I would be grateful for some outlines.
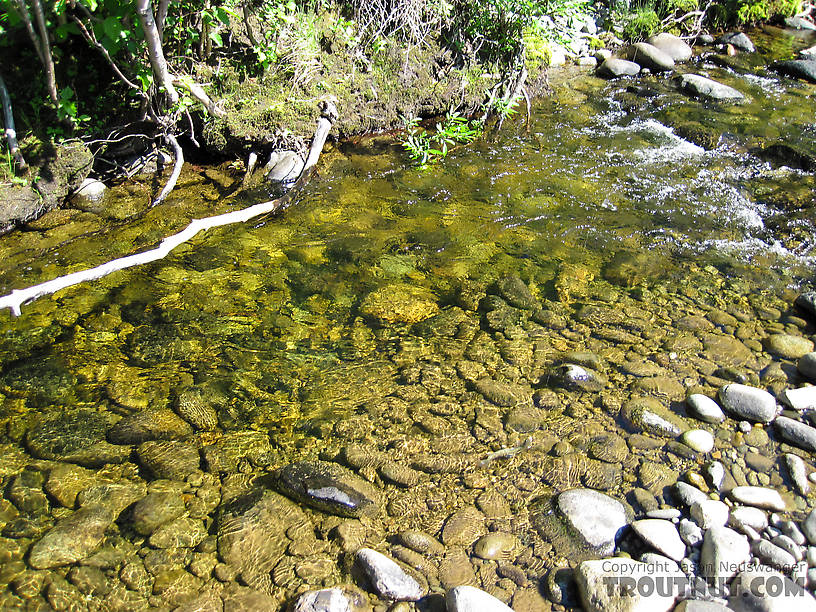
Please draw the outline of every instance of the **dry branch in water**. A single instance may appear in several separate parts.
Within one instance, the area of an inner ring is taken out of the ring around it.
[[[330,129],[337,117],[337,112],[333,102],[321,102],[322,114],[318,122],[305,166],[293,188],[280,198],[251,206],[245,209],[192,221],[184,230],[166,238],[154,249],[120,258],[90,269],[73,273],[24,289],[15,290],[10,294],[0,297],[0,308],[9,308],[14,316],[21,315],[21,306],[38,298],[89,280],[96,280],[116,271],[162,259],[178,246],[190,240],[201,231],[250,220],[259,216],[276,212],[286,206],[297,192],[305,185],[313,171],[326,140]]]
[[[19,172],[25,172],[29,170],[18,144],[14,119],[12,109],[11,100],[5,82],[0,74],[0,103],[3,111],[5,127],[5,137],[7,141],[9,152],[15,162]]]

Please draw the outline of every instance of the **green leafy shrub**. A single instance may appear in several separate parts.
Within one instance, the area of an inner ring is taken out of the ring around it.
[[[630,14],[624,26],[623,31],[625,38],[632,40],[642,40],[647,38],[658,31],[661,25],[661,21],[657,13],[653,8],[644,7],[631,14]]]
[[[437,123],[433,131],[425,130],[419,126],[419,119],[403,119],[407,135],[401,146],[408,152],[410,159],[419,165],[423,165],[446,157],[451,147],[457,144],[468,144],[477,139],[483,132],[483,124],[479,121],[473,121],[453,110],[448,112],[442,122]]]

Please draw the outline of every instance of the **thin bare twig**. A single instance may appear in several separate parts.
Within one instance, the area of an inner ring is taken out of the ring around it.
[[[115,63],[107,50],[96,38],[92,30],[87,29],[81,20],[73,15],[72,18],[79,28],[84,37],[87,41],[101,52],[121,81],[131,88],[135,90],[140,97],[147,98],[146,94],[142,89],[127,78]]]

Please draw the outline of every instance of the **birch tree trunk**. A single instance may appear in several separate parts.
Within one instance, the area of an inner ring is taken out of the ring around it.
[[[154,17],[150,0],[136,0],[137,14],[144,33],[148,49],[148,53],[154,78],[159,85],[164,88],[173,104],[178,102],[179,96],[174,86],[162,48],[161,39]]]

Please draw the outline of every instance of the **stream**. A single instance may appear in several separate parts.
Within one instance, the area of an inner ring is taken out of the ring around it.
[[[814,85],[780,76],[766,66],[814,43],[812,35],[770,28],[749,32],[760,52],[700,60],[712,50],[697,47],[692,64],[680,67],[733,86],[749,98],[745,104],[725,105],[691,99],[662,75],[607,82],[575,67],[552,74],[552,95],[534,102],[528,130],[523,108],[498,132],[425,167],[412,166],[394,136],[375,136],[338,144],[323,154],[318,173],[283,214],[202,233],[160,261],[107,276],[25,305],[20,318],[0,315],[0,610],[283,609],[306,590],[341,585],[358,600],[360,610],[442,610],[445,589],[466,583],[486,591],[517,610],[581,609],[568,569],[595,554],[551,518],[554,497],[571,488],[593,489],[623,502],[631,516],[678,507],[670,486],[680,479],[715,494],[706,478],[708,461],[720,461],[731,484],[775,488],[787,502],[787,516],[801,521],[815,501],[795,491],[781,454],[797,452],[813,472],[811,455],[782,442],[771,427],[703,422],[691,416],[684,398],[695,392],[713,397],[728,382],[746,383],[778,394],[807,380],[795,370],[798,356],[813,349],[814,322],[792,305],[798,293],[809,290],[816,263]],[[164,205],[149,210],[150,177],[115,187],[98,208],[61,209],[0,240],[0,290],[2,294],[147,248],[196,219],[265,200],[266,193],[234,194],[241,178],[237,168],[225,165],[188,168]],[[360,547],[377,549],[409,568],[427,597],[417,604],[390,605],[358,572],[353,556]],[[714,436],[714,450],[699,453],[642,417],[644,406]],[[636,557],[643,545],[630,536],[619,548]]]

